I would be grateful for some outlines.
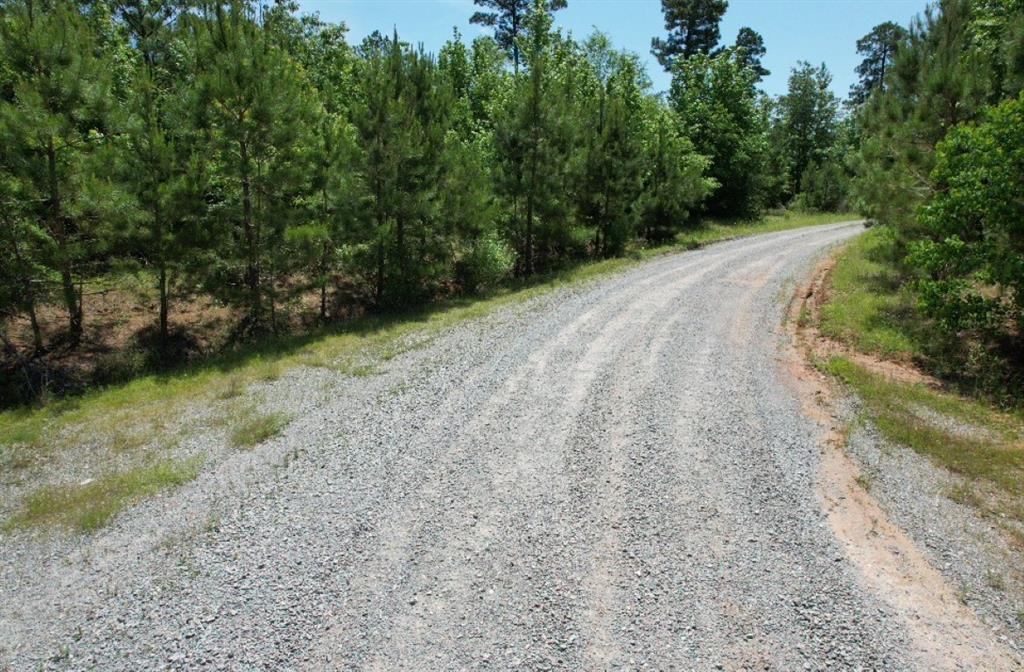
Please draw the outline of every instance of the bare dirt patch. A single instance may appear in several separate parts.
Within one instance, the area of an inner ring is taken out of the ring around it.
[[[793,342],[785,362],[793,385],[803,401],[804,412],[821,425],[824,431],[818,495],[831,527],[866,584],[899,614],[913,639],[911,656],[924,668],[938,670],[980,669],[991,670],[1017,670],[1023,662],[1007,647],[997,641],[979,617],[962,603],[955,591],[900,527],[892,523],[874,498],[865,489],[859,468],[844,452],[846,432],[833,409],[833,389],[827,377],[807,363],[815,358],[822,359],[842,354],[869,369],[904,382],[940,387],[940,382],[909,366],[854,352],[820,334],[813,326],[821,306],[827,301],[828,274],[834,262],[830,260],[818,266],[809,283],[799,288],[790,307],[789,327]]]

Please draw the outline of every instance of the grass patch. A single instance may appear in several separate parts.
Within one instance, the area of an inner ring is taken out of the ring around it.
[[[723,240],[750,235],[788,230],[810,226],[849,221],[857,221],[863,218],[854,213],[799,213],[789,212],[783,215],[770,215],[755,221],[745,222],[710,222],[695,231],[681,234],[675,245],[690,249]]]
[[[427,345],[437,334],[461,322],[482,317],[502,307],[530,299],[560,287],[595,280],[638,264],[641,260],[734,237],[856,219],[856,215],[790,214],[744,223],[710,223],[700,229],[680,235],[676,241],[661,247],[637,249],[630,258],[618,258],[577,265],[522,283],[515,283],[485,296],[457,298],[398,313],[373,315],[300,335],[289,335],[267,338],[178,371],[146,374],[129,382],[92,390],[78,397],[61,400],[39,408],[21,408],[0,413],[0,446],[4,447],[4,466],[26,465],[52,451],[75,446],[83,436],[131,436],[162,424],[187,403],[227,401],[243,395],[250,382],[275,380],[292,367],[305,365],[330,368],[352,376],[372,376],[378,371],[376,362],[386,361],[412,349]]]
[[[231,434],[231,444],[237,448],[250,448],[279,435],[290,422],[290,418],[286,414],[276,412],[267,414],[253,415],[245,418],[234,428]]]
[[[81,531],[95,530],[108,522],[122,509],[144,497],[152,495],[162,490],[183,484],[197,477],[201,461],[194,459],[181,461],[164,461],[123,472],[108,474],[82,484],[47,486],[36,491],[26,498],[20,511],[4,524],[6,529],[46,524],[55,524]]]
[[[1012,497],[1024,497],[1024,422],[1019,415],[1000,412],[975,401],[924,387],[894,381],[871,372],[845,358],[835,356],[823,367],[851,388],[863,401],[872,422],[888,440],[908,447],[930,458],[947,469],[970,479],[984,479]],[[965,424],[977,431],[957,431],[952,425],[921,417],[920,406],[929,409],[952,422]],[[958,493],[962,501],[970,500],[966,491]]]
[[[896,240],[886,228],[876,227],[849,242],[843,249],[830,276],[831,297],[821,311],[820,331],[825,335],[862,351],[893,359],[908,360],[922,356],[925,320],[917,311],[915,298],[904,286],[905,277],[896,264]]]

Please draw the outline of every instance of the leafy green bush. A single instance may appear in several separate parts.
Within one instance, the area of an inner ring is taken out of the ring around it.
[[[990,110],[982,124],[957,126],[937,147],[937,161],[933,176],[939,188],[934,198],[922,208],[920,219],[927,237],[911,244],[908,261],[925,272],[926,277],[916,282],[924,310],[949,330],[978,329],[993,334],[1011,332],[1018,340],[1024,325],[1024,203],[1021,177],[1024,173],[1024,99],[1023,95]]]
[[[492,231],[485,236],[474,241],[469,251],[459,262],[457,272],[460,285],[465,291],[474,292],[493,287],[508,277],[512,270],[515,262],[515,254],[508,244]]]
[[[839,212],[847,209],[848,178],[843,167],[837,161],[827,160],[820,163],[812,162],[803,174],[800,185],[801,190],[794,203],[794,208],[798,210],[817,212]]]

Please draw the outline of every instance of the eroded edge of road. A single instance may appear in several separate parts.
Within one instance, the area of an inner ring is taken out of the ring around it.
[[[903,529],[892,522],[877,501],[860,485],[858,467],[845,451],[846,434],[835,410],[836,390],[834,383],[812,365],[813,358],[833,354],[813,327],[801,325],[800,316],[817,309],[815,298],[820,296],[833,263],[831,252],[804,283],[799,285],[790,303],[784,328],[789,338],[782,360],[785,380],[799,397],[804,414],[820,426],[821,461],[819,467],[817,494],[831,528],[864,584],[897,613],[911,638],[911,659],[924,670],[1024,670],[1024,664],[1011,649],[999,642],[978,616],[963,604],[941,573],[932,565]]]

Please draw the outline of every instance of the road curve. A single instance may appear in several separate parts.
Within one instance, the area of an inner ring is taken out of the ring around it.
[[[592,670],[615,669],[913,669],[904,622],[869,587],[834,536],[817,495],[820,429],[804,415],[781,365],[785,304],[822,252],[862,230],[846,223],[750,237],[659,258],[592,285],[557,291],[462,326],[388,363],[377,375],[353,378],[314,368],[294,371],[260,391],[264,405],[298,414],[284,436],[221,465],[171,496],[138,507],[94,539],[39,549],[17,539],[3,553],[3,579],[21,583],[0,588],[0,643],[12,669],[143,669]],[[17,554],[32,558],[30,569],[15,569]]]

